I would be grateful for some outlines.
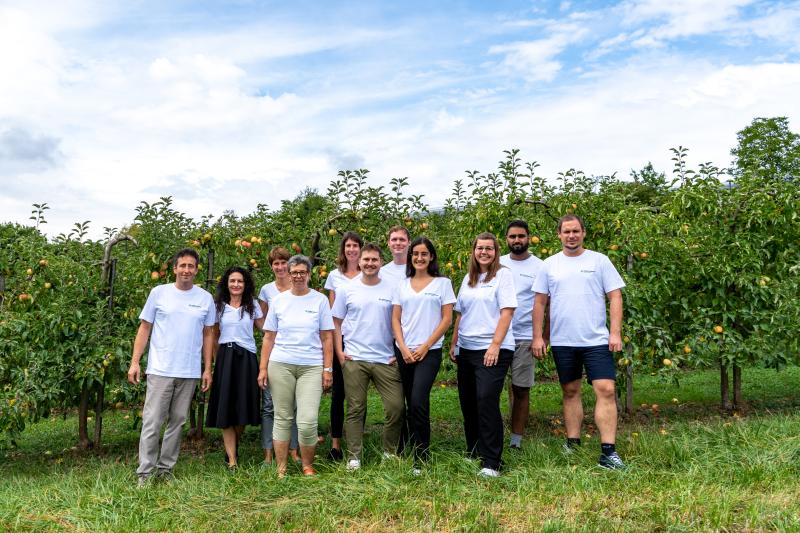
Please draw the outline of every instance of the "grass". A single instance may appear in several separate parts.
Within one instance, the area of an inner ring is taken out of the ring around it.
[[[379,460],[380,401],[372,396],[363,469],[357,473],[346,472],[343,465],[317,460],[320,477],[305,480],[296,472],[279,481],[272,469],[262,467],[257,428],[249,428],[244,437],[240,469],[232,475],[223,467],[220,432],[210,429],[204,443],[185,442],[173,483],[157,483],[141,491],[134,486],[138,433],[124,417],[129,410],[107,412],[103,448],[98,454],[74,451],[75,416],[45,420],[23,433],[18,448],[0,453],[0,528],[18,530],[201,530],[502,531],[624,530],[635,531],[737,530],[800,530],[800,398],[796,392],[800,368],[783,371],[746,370],[743,392],[750,405],[741,415],[730,415],[717,409],[717,373],[700,372],[684,375],[679,388],[647,376],[637,378],[636,405],[648,404],[621,424],[617,447],[630,466],[628,472],[608,472],[595,467],[599,446],[588,415],[583,447],[571,457],[560,454],[560,398],[557,383],[538,384],[532,391],[532,415],[522,451],[503,454],[507,465],[501,478],[489,481],[476,478],[477,465],[462,458],[463,436],[456,389],[448,384],[433,391],[434,460],[419,478],[411,475],[409,460]]]

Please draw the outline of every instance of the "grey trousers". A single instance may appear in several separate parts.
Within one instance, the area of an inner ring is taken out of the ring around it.
[[[397,364],[392,365],[349,360],[342,367],[347,405],[347,411],[345,423],[345,435],[347,442],[348,458],[353,459],[360,459],[363,445],[363,436],[367,404],[367,394],[369,383],[373,382],[382,400],[384,413],[383,444],[383,452],[397,454],[405,410],[403,391],[400,373]]]
[[[148,374],[146,378],[147,385],[142,417],[142,426],[139,445],[139,466],[136,473],[141,477],[146,477],[158,472],[171,471],[177,461],[182,435],[182,428],[189,410],[198,379],[166,377]],[[159,440],[161,428],[166,421],[166,425],[159,453]]]

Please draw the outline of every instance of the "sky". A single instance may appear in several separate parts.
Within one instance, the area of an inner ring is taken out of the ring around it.
[[[423,194],[428,205],[440,206],[466,170],[495,171],[505,149],[520,148],[522,160],[539,162],[538,175],[551,179],[573,167],[595,176],[615,173],[622,178],[651,161],[660,171],[671,171],[671,147],[688,146],[690,166],[705,162],[729,167],[737,133],[756,117],[787,116],[794,132],[800,129],[800,1],[688,0],[417,2],[264,1],[0,0],[0,222],[28,223],[33,203],[48,202],[44,231],[51,237],[89,219],[92,237],[100,238],[103,228],[131,224],[138,203],[172,195],[175,208],[196,218],[229,210],[248,215],[261,203],[276,208],[309,186],[323,192],[339,170],[369,168],[372,185],[387,184],[392,177],[409,177],[410,193]]]

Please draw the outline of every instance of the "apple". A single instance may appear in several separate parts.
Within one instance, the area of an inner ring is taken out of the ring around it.
[[[160,276],[159,272],[155,271],[151,272],[151,279],[154,280],[158,280]]]
[[[683,349],[684,353],[688,355],[689,354],[693,351],[692,350],[690,346],[686,345]]]
[[[246,248],[250,248],[252,245],[249,241],[245,240],[242,240],[241,243],[242,246]]]
[[[617,251],[619,249],[619,245],[615,244],[613,244],[608,248],[613,251]]]
[[[28,276],[32,276],[33,274],[33,270],[30,268],[29,267],[26,271],[26,273]]]
[[[719,325],[715,325],[713,328],[714,333],[721,334],[725,331],[724,330],[723,326]]]
[[[48,264],[48,260],[46,259],[40,259],[38,263],[40,267],[46,267]]]
[[[328,230],[328,235],[332,237],[338,234],[337,230],[335,228],[332,228]]]
[[[302,252],[302,248],[296,243],[292,243],[291,246],[292,250],[297,254],[301,254]]]
[[[664,366],[669,367],[673,364],[671,360],[667,358],[664,358],[662,362]]]
[[[49,282],[45,282],[44,284],[44,288],[46,289],[50,289],[52,286],[53,285]]]
[[[529,239],[530,244],[535,245],[539,244],[541,241],[541,239],[537,236],[531,236]]]

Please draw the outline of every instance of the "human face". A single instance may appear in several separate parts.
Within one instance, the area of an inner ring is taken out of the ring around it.
[[[406,256],[409,243],[408,235],[402,231],[395,231],[389,235],[388,245],[393,257],[397,260],[404,261]]]
[[[586,234],[585,230],[581,228],[580,222],[576,220],[569,220],[562,223],[561,228],[558,232],[558,236],[562,244],[563,251],[567,255],[580,255],[583,250],[583,244]]]
[[[432,258],[431,254],[425,244],[419,244],[413,247],[411,257],[412,261],[412,265],[415,269],[417,273],[422,273],[427,272],[428,266],[430,265]]]
[[[293,289],[299,289],[303,290],[308,287],[309,271],[306,265],[301,263],[294,265],[287,271],[291,281]]]
[[[196,259],[189,255],[178,257],[173,268],[173,271],[176,277],[176,283],[180,289],[187,289],[191,288],[198,271]]]
[[[506,235],[507,246],[513,255],[524,255],[527,251],[529,247],[529,236],[524,228],[516,227],[510,227]]]
[[[473,252],[476,260],[482,272],[485,272],[494,261],[497,251],[493,240],[489,239],[478,239]]]
[[[348,263],[354,262],[358,262],[361,248],[357,241],[348,239],[344,245],[344,254],[346,259]]]
[[[288,263],[286,260],[278,258],[270,265],[277,279],[278,278],[285,278],[288,274]]]
[[[243,294],[245,285],[244,276],[239,272],[232,272],[228,278],[228,289],[231,296],[240,296]]]
[[[377,251],[369,250],[368,251],[362,252],[359,261],[359,265],[363,276],[367,278],[377,276],[382,265],[382,261],[380,255]]]

